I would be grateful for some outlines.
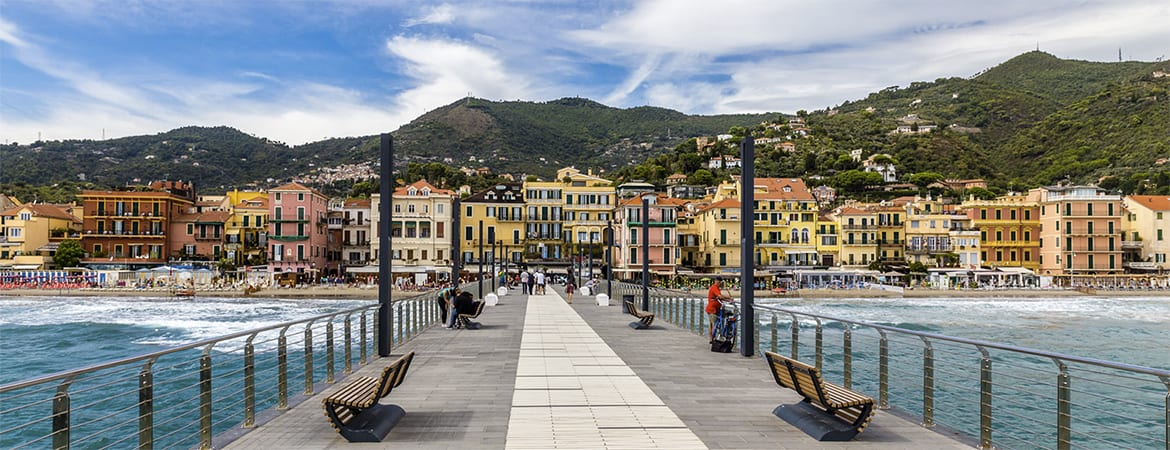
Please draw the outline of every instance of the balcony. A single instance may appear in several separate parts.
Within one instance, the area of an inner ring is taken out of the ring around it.
[[[299,219],[290,219],[274,218],[270,218],[269,221],[271,223],[308,223],[309,219],[305,218]]]
[[[1127,241],[1123,240],[1121,243],[1121,248],[1124,250],[1136,250],[1142,248],[1142,241],[1139,240],[1135,241]]]
[[[929,254],[950,253],[955,251],[955,247],[952,245],[937,245],[933,246],[911,246],[906,248],[905,251],[908,254]]]
[[[223,236],[221,235],[196,235],[195,238],[198,241],[221,241]]]
[[[875,231],[879,229],[878,225],[874,224],[861,225],[851,224],[845,224],[840,226],[840,230],[854,230]]]
[[[283,242],[303,241],[309,239],[309,236],[301,235],[270,235],[267,237],[269,240],[273,240]]]

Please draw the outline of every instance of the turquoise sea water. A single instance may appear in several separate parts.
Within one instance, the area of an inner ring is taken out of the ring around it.
[[[0,342],[7,351],[0,352],[0,384],[12,382],[164,349],[180,344],[370,304],[369,300],[362,301],[201,298],[193,301],[164,298],[112,298],[90,297],[58,298],[24,298],[0,297]],[[1081,356],[1170,370],[1170,297],[1074,298],[785,299],[777,306],[800,311]],[[909,371],[900,375],[911,380],[920,376],[921,349],[913,342],[904,345],[895,342],[891,347],[891,359],[906,358]],[[867,344],[865,333],[858,331],[854,338],[855,366],[862,370],[873,358],[872,342]],[[1024,438],[1000,446],[1013,448],[1044,448]],[[811,335],[801,338],[802,355],[810,355]],[[826,332],[826,342],[839,341],[839,328]],[[858,375],[854,385],[867,392],[874,390]],[[1144,443],[1120,441],[1118,447],[1143,447]],[[1047,416],[1053,407],[1044,404],[1035,409]],[[1040,367],[1053,365],[1046,361],[1022,361]],[[1039,387],[1046,390],[1052,383],[1046,374]],[[941,380],[939,394],[946,394],[946,380]],[[1037,442],[1052,442],[1047,432]],[[786,339],[787,329],[781,329],[780,340]],[[834,350],[828,349],[825,358],[832,359]],[[890,395],[898,395],[899,387],[893,386]],[[946,357],[946,350],[940,348],[939,359]],[[977,416],[955,419],[978,421]],[[762,341],[769,332],[761,331]]]

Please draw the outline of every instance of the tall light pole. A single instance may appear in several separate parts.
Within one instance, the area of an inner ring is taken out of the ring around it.
[[[642,285],[643,291],[642,306],[642,310],[646,311],[650,310],[649,294],[649,276],[650,278],[649,263],[649,205],[653,195],[647,194],[642,197],[641,221],[642,225]]]
[[[612,251],[614,244],[614,237],[612,219],[607,221],[606,232],[606,274],[605,274],[607,282],[607,294],[612,300]]]
[[[391,352],[391,314],[392,306],[391,283],[391,265],[392,251],[390,235],[391,221],[386,215],[391,214],[392,208],[393,163],[392,139],[390,133],[381,134],[380,153],[381,166],[379,187],[380,193],[380,221],[377,225],[379,230],[379,302],[377,336],[378,334],[378,355],[384,357],[389,356]]]
[[[478,264],[477,291],[478,296],[482,300],[484,296],[483,291],[483,264],[485,255],[484,254],[484,235],[483,222],[481,218],[479,222],[478,232],[479,252]]]
[[[488,227],[488,241],[491,248],[491,259],[490,264],[492,292],[496,292],[496,252],[495,231],[495,227]]]

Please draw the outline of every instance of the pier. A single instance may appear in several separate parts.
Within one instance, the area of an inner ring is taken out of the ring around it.
[[[229,449],[312,448],[676,448],[858,448],[863,449],[970,448],[978,444],[940,428],[927,428],[890,410],[880,410],[869,427],[852,442],[818,442],[771,413],[778,404],[799,402],[800,396],[777,386],[761,357],[744,358],[736,353],[711,353],[704,338],[661,320],[648,330],[632,330],[617,301],[601,307],[590,297],[577,295],[574,304],[566,304],[561,294],[550,289],[548,295],[507,295],[478,318],[484,327],[477,330],[449,330],[435,324],[395,349],[393,357],[413,350],[417,354],[405,382],[382,402],[400,405],[408,413],[380,444],[350,444],[331,428],[322,412],[321,399],[337,388],[329,387],[254,428],[230,432],[216,438],[215,446]],[[349,375],[374,375],[392,358],[376,359]]]

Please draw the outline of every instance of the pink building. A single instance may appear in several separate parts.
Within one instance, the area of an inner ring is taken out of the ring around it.
[[[643,227],[649,227],[649,270],[656,275],[675,275],[680,252],[677,224],[678,211],[686,204],[681,200],[669,198],[664,194],[645,194],[620,201],[616,216],[615,243],[618,247],[613,256],[614,271],[616,277],[624,279],[634,279],[640,276],[643,258],[642,235]],[[650,197],[648,220],[642,221],[642,197]]]
[[[306,273],[311,280],[326,269],[328,250],[328,199],[324,194],[297,183],[289,183],[273,189],[269,190],[269,216],[267,241],[269,252],[268,265],[272,273],[289,272]]]

